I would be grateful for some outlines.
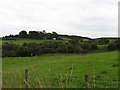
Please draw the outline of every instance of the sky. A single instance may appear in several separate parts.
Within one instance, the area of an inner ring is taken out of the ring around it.
[[[117,37],[118,35],[118,1],[120,0],[0,0],[1,1],[0,6],[0,37],[3,36],[12,34],[13,35],[18,34],[20,31],[25,30],[28,32],[31,31],[40,31],[45,30],[46,32],[50,32],[54,31],[60,34],[77,35],[81,36],[94,38],[105,37]]]

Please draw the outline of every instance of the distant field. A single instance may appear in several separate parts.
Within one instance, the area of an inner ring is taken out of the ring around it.
[[[84,74],[85,75],[89,75],[89,79],[90,87],[105,88],[117,88],[118,80],[118,52],[104,52],[106,53],[90,54],[83,55],[75,54],[50,54],[32,57],[15,57],[3,58],[3,89],[4,87],[8,88],[15,87],[21,88],[25,87],[25,85],[24,80],[25,76],[24,74],[26,68],[27,70],[28,68],[30,77],[29,80],[29,87],[46,88],[53,88],[58,87],[63,88],[61,87],[68,88],[84,88],[85,86]]]
[[[24,43],[41,43],[49,41],[60,42],[58,41],[66,42],[68,41],[58,40],[34,40],[26,39],[28,40],[23,39],[25,40],[15,40],[17,41],[9,40],[2,40],[2,44],[3,43],[7,42],[16,44],[21,45]]]
[[[98,45],[98,48],[101,48],[109,46],[107,44],[105,45]]]
[[[69,38],[61,37],[60,38],[64,40],[39,40],[25,39],[19,39],[15,41],[16,40],[4,40],[0,41],[0,44],[3,43],[7,42],[15,44],[22,45],[24,43],[41,43],[49,41],[60,42],[58,41],[67,42],[72,39]],[[83,39],[83,41],[88,41],[88,39]],[[82,43],[84,42],[79,42]]]

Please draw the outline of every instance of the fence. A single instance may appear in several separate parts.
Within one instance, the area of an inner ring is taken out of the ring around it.
[[[118,77],[114,76],[107,77],[95,76],[87,75],[81,76],[77,76],[73,74],[56,74],[48,73],[50,74],[46,73],[36,73],[38,74],[31,73],[26,69],[24,73],[22,75],[21,73],[17,74],[11,73],[3,74],[3,89],[5,86],[5,88],[9,87],[8,88],[12,87],[21,88],[26,88],[24,87],[29,88],[116,88],[118,87],[118,83],[119,83]]]

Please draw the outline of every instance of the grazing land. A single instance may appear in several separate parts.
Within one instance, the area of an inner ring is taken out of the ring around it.
[[[2,54],[0,57],[3,57],[3,66],[2,68],[3,72],[2,77],[3,75],[3,88],[117,88],[119,80],[118,79],[118,66],[119,68],[118,59],[118,54],[120,50],[120,39],[118,38],[99,38],[93,39],[86,37],[79,36],[73,35],[65,35],[57,34],[56,32],[48,33],[44,30],[40,32],[41,31],[29,31],[29,33],[23,30],[19,34],[6,36],[1,38],[0,45],[2,50]]]
[[[113,52],[108,52],[93,54],[47,54],[39,56],[29,57],[7,57],[3,58],[3,88],[22,88],[26,87],[25,84],[25,69],[28,69],[29,71],[29,79],[28,86],[34,88],[54,88],[58,87],[63,88],[85,88],[85,82],[84,77],[85,75],[89,75],[89,83],[91,88],[117,88],[118,86],[118,52],[116,51],[111,51]]]
[[[15,40],[17,41],[13,40],[3,40],[2,43],[8,42],[9,43],[20,45],[23,45],[25,43],[36,43],[40,44],[40,43],[52,41],[55,42],[63,41],[61,42],[67,42],[69,41],[58,40],[60,41],[54,40],[55,41],[51,40],[37,40],[25,39],[21,40],[23,39],[19,40]],[[0,41],[0,43],[1,43],[1,42]]]

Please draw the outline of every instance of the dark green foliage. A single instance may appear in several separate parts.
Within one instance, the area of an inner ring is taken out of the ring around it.
[[[73,36],[69,35],[65,35],[57,34],[57,33],[53,31],[52,33],[47,33],[45,30],[41,31],[29,31],[28,35],[27,32],[24,30],[23,30],[18,34],[20,35],[11,35],[3,37],[1,38],[4,40],[15,40],[23,38],[26,39],[33,39],[46,40],[47,38],[47,40],[51,39],[52,41],[52,39],[57,40],[64,40],[61,38],[66,38],[71,39],[76,38],[80,41],[81,41],[82,43],[83,39],[92,40],[90,39],[91,38],[78,36],[72,35]]]
[[[13,50],[7,51],[8,50],[3,50],[2,53],[2,57],[13,57],[17,56],[16,51],[17,50]]]
[[[113,64],[112,67],[118,67],[120,65],[118,64]]]
[[[16,36],[12,35],[10,35],[8,36],[2,37],[2,40],[15,40],[20,36],[18,35],[14,35]]]
[[[23,47],[29,50],[29,51],[32,57],[33,56],[41,54],[40,51],[40,45],[36,43],[24,43],[22,47]]]
[[[38,39],[43,40],[45,35],[43,32],[39,32],[41,33],[38,33]]]
[[[28,56],[32,56],[44,54],[51,53],[85,53],[87,51],[87,46],[85,46],[86,48],[82,48],[84,47],[80,45],[76,43],[77,44],[66,43],[59,41],[60,42],[51,41],[47,41],[49,42],[44,42],[40,44],[34,43],[25,43],[21,46],[20,46],[13,44],[8,44],[10,43],[3,44],[3,56],[9,56],[7,57],[12,56],[22,56],[20,57]]]
[[[101,45],[105,44],[109,44],[109,39],[105,38],[107,39],[101,38],[99,39],[98,40],[98,44],[102,44]]]
[[[70,39],[72,40],[68,41],[73,45],[75,45],[79,43],[79,38],[75,37],[73,38]]]
[[[43,51],[44,54],[45,53],[67,53],[68,49],[67,45],[66,44],[62,42],[58,42],[50,41],[51,42],[46,42],[41,44],[40,46]],[[45,50],[43,50],[43,49],[44,49]]]
[[[2,44],[2,49],[10,51],[8,50],[14,50],[18,48],[18,46],[17,45],[6,42],[7,43]]]
[[[58,34],[56,32],[52,32],[54,38],[58,39]]]
[[[92,44],[91,47],[92,50],[97,50],[98,48],[96,44]]]
[[[54,38],[53,35],[54,34],[48,33],[46,35],[45,33],[45,38],[48,39],[53,39]]]
[[[117,40],[108,45],[108,50],[112,51],[115,50],[120,50],[120,41],[119,43],[120,40]]]
[[[47,33],[44,31],[40,32],[36,31],[30,31],[29,34],[29,38],[32,39],[41,39],[39,40],[47,39],[51,39],[55,38],[58,39],[58,36],[56,32],[48,33]]]
[[[120,50],[120,47],[119,40],[114,39],[112,42],[111,40],[102,38],[98,39],[93,39],[85,40],[81,38],[83,37],[77,36],[61,35],[59,35],[55,32],[50,33],[46,33],[45,29],[44,31],[41,32],[37,31],[29,31],[29,33],[28,35],[26,31],[22,31],[18,34],[20,35],[10,35],[10,38],[13,38],[18,37],[23,38],[36,39],[43,40],[45,41],[45,42],[39,43],[25,43],[21,46],[13,44],[12,45],[13,41],[11,43],[7,43],[3,44],[3,57],[16,56],[23,56],[21,57],[28,56],[34,56],[43,54],[52,53],[83,53],[98,52],[110,50],[112,51],[115,50]],[[46,42],[46,40],[50,39],[52,40]],[[66,40],[65,42],[59,40],[63,40],[61,39]],[[64,39],[63,37],[68,37]],[[7,38],[9,38],[8,36]],[[61,38],[62,36],[62,39]],[[15,43],[15,40],[14,41]],[[56,40],[58,41],[55,41]]]
[[[20,32],[19,35],[20,38],[28,38],[28,36],[27,32],[23,30],[23,31]]]
[[[63,43],[61,43],[61,45],[60,43],[56,49],[56,52],[59,53],[68,53],[69,51],[68,52],[68,48],[67,44]]]
[[[85,50],[91,50],[91,48],[90,44],[84,43],[79,45]]]
[[[34,31],[30,31],[29,34],[29,38],[32,39],[38,39],[38,32]]]
[[[82,53],[83,51],[82,47],[79,45],[75,45],[77,46],[73,47],[73,53]]]
[[[97,49],[97,45],[95,44],[86,44],[88,43],[79,44],[79,42],[75,40],[71,40],[71,41],[67,43],[60,41],[58,42],[57,40],[57,42],[53,40],[54,41],[49,41],[45,42],[38,44],[40,43],[25,43],[21,46],[15,45],[16,44],[11,44],[7,43],[3,44],[3,56],[22,56],[20,57],[28,56],[32,56],[44,54],[51,53],[87,53],[88,51],[95,50]],[[13,54],[10,54],[11,53]]]
[[[27,47],[23,47],[19,48],[17,52],[17,56],[23,57],[27,56],[31,56],[32,54],[31,49]]]
[[[7,43],[3,43],[5,44],[2,44],[2,56],[5,57],[13,57],[17,55],[16,52],[17,54],[17,50],[19,46],[14,44]]]

